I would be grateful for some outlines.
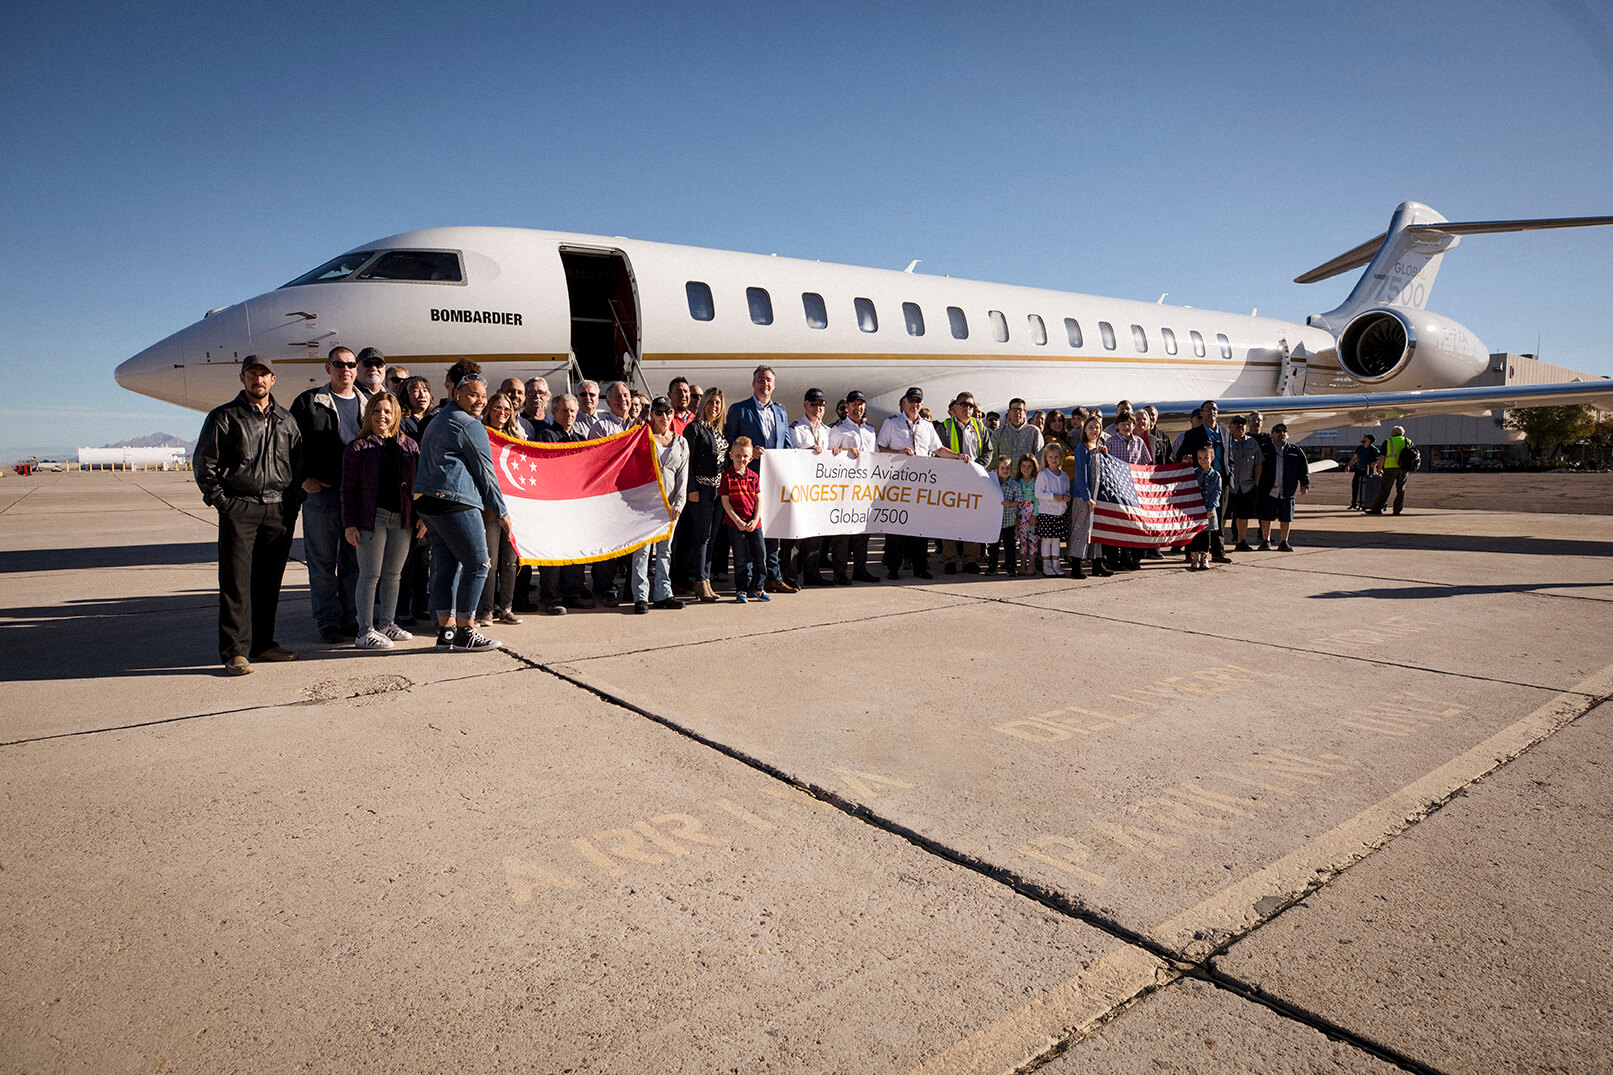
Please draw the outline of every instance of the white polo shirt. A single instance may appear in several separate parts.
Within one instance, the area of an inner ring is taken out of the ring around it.
[[[905,415],[899,414],[886,420],[881,426],[877,440],[877,446],[882,449],[890,449],[899,452],[910,448],[915,456],[932,456],[938,453],[943,446],[933,423],[920,417],[910,422]]]

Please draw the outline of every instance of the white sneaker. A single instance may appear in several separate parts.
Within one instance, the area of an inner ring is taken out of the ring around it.
[[[372,627],[361,633],[355,640],[355,647],[362,649],[388,649],[393,647],[393,642],[387,637]]]
[[[393,623],[389,623],[379,629],[381,634],[395,642],[410,640],[414,637],[412,633]]]

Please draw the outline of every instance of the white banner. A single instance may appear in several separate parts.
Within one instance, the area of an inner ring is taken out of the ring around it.
[[[839,534],[884,533],[989,543],[1000,536],[1002,512],[1001,486],[996,476],[970,461],[884,453],[864,454],[861,459],[797,449],[765,451],[761,460],[761,528],[766,537],[787,539]]]

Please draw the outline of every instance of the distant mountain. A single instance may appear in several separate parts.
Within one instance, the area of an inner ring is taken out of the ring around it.
[[[105,448],[132,448],[178,446],[184,447],[187,455],[193,455],[196,441],[188,440],[166,433],[157,433],[101,446]]]

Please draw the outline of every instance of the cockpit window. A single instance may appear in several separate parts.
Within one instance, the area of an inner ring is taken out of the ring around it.
[[[375,251],[363,251],[341,255],[281,286],[288,287],[347,279],[357,269],[374,255]]]
[[[340,256],[282,286],[287,287],[326,282],[357,280],[462,283],[464,278],[458,253],[451,251],[396,250],[392,251],[362,251]]]
[[[354,278],[360,280],[409,281],[426,282],[461,282],[463,278],[458,255],[452,252],[438,251],[389,251],[383,253],[373,262],[355,274]]]

